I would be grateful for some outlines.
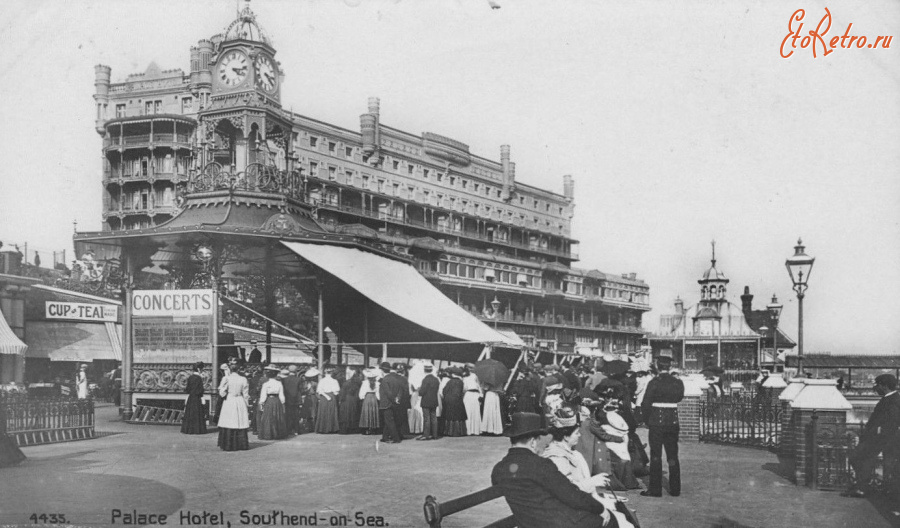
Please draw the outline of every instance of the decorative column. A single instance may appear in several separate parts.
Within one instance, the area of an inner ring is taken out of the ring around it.
[[[805,378],[790,378],[790,382],[787,386],[778,396],[781,406],[782,413],[781,422],[780,455],[786,457],[794,457],[793,415],[790,404],[793,400],[805,386]]]
[[[705,394],[703,388],[708,386],[704,379],[694,375],[682,378],[685,387],[684,398],[678,404],[677,410],[679,417],[680,428],[679,441],[699,441],[700,435],[700,425],[701,421],[700,412],[700,402]]]

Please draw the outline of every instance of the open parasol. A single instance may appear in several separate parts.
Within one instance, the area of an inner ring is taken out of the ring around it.
[[[474,372],[481,383],[488,385],[494,388],[502,388],[509,377],[510,371],[504,364],[499,361],[491,359],[486,359],[475,363]]]
[[[618,360],[606,361],[602,368],[602,372],[610,376],[616,375],[623,374],[629,371],[630,366],[628,362],[622,360]]]

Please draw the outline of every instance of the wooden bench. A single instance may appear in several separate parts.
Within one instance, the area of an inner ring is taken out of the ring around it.
[[[496,485],[482,490],[441,504],[433,495],[426,496],[424,506],[424,516],[430,528],[440,528],[443,518],[504,496],[501,491]],[[518,524],[514,516],[511,515],[487,525],[483,528],[516,528]]]

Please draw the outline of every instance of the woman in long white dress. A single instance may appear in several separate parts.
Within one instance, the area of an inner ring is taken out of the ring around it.
[[[87,399],[89,394],[88,389],[88,383],[86,371],[88,366],[87,364],[81,364],[79,371],[76,377],[77,399]]]
[[[467,435],[480,435],[482,431],[480,401],[482,394],[481,386],[477,376],[472,369],[474,369],[474,364],[466,364],[466,374],[462,379],[463,383],[464,395],[463,399],[467,417],[466,422]]]
[[[485,385],[483,386],[484,394],[484,405],[481,425],[482,433],[494,435],[499,435],[503,433],[503,421],[499,394],[501,389]]]
[[[249,450],[248,431],[250,426],[248,409],[249,393],[249,385],[246,378],[236,372],[231,372],[223,379],[219,389],[219,394],[224,400],[218,422],[219,433],[218,446],[225,451]]]

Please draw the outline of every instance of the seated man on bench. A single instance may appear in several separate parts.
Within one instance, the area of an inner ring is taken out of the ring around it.
[[[494,467],[491,476],[492,484],[500,488],[520,528],[617,528],[618,524],[607,509],[590,494],[583,491],[565,477],[552,461],[541,457],[536,453],[538,440],[544,432],[541,426],[541,416],[533,413],[515,413],[512,418],[511,429],[506,433],[512,444],[507,456]]]

